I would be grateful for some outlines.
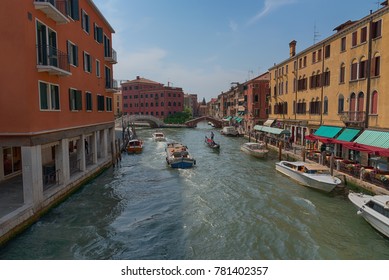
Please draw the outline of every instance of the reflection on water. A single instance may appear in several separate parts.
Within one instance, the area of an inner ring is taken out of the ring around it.
[[[210,134],[211,127],[204,123],[193,129],[164,129],[167,139],[179,141],[187,145],[197,162],[195,168],[184,170],[169,169],[165,161],[165,142],[154,142],[151,136],[154,131],[147,129],[136,131],[145,141],[144,152],[138,155],[123,155],[120,166],[108,170],[50,212],[35,224],[0,250],[0,259],[389,259],[389,241],[374,230],[361,218],[343,193],[326,194],[303,187],[275,171],[274,164],[277,160],[277,154],[272,152],[267,160],[254,159],[240,151],[240,146],[246,139],[222,137],[215,129],[215,141],[221,144],[220,152],[211,149],[204,144],[204,136]]]

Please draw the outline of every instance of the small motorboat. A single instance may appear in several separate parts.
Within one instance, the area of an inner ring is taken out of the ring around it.
[[[389,195],[369,195],[358,193],[354,193],[350,192],[348,196],[349,199],[356,207],[358,209],[357,214],[361,216],[374,228],[384,235],[389,238]]]
[[[131,154],[137,154],[142,152],[143,150],[143,141],[138,139],[131,139],[133,140],[129,140],[129,141],[126,148],[128,153]]]
[[[204,141],[208,146],[209,147],[213,149],[220,149],[220,145],[216,143],[213,139],[209,138],[206,135],[205,137],[205,141]]]
[[[228,136],[239,136],[239,132],[238,131],[235,127],[231,126],[225,126],[227,127],[223,127],[223,129],[219,132],[223,135]]]
[[[196,161],[190,154],[187,147],[184,145],[180,143],[174,142],[172,142],[167,144],[166,151],[166,161],[169,166],[173,168],[178,168],[185,169],[193,167],[196,163]]]
[[[252,156],[259,158],[265,158],[267,155],[269,151],[266,147],[266,143],[261,141],[257,143],[255,142],[251,142],[245,143],[241,146],[241,150],[246,153]]]
[[[312,164],[300,161],[293,162],[287,161],[281,161],[276,164],[276,170],[293,179],[305,186],[326,192],[330,192],[337,186],[341,184],[341,180],[339,178],[335,177],[330,174],[330,170],[326,167],[318,164]]]
[[[166,138],[163,132],[162,132],[156,131],[158,132],[154,132],[153,135],[153,139],[156,141],[165,141],[166,139]]]

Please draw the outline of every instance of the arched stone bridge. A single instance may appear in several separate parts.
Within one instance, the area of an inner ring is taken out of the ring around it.
[[[216,128],[221,128],[222,126],[223,121],[219,119],[214,118],[210,116],[203,116],[198,118],[190,120],[184,123],[189,127],[195,127],[197,123],[198,123],[202,121],[208,121],[213,123]]]
[[[148,115],[125,115],[115,120],[115,126],[117,127],[121,127],[124,125],[126,128],[129,124],[133,123],[138,122],[147,122],[153,128],[155,128],[164,127],[165,125],[163,121],[155,117]]]

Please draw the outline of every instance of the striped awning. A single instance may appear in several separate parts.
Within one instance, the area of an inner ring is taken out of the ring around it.
[[[318,130],[314,133],[314,136],[318,136],[322,137],[333,138],[342,130],[342,127],[332,126],[320,126]]]
[[[259,125],[255,125],[254,128],[254,130],[258,131],[265,132],[277,135],[282,135],[284,134],[289,135],[291,134],[289,130],[285,130],[277,128],[265,126]]]
[[[380,131],[366,130],[353,142],[355,142],[361,144],[377,147],[384,148],[389,148],[389,132]]]
[[[356,129],[346,128],[341,133],[336,139],[339,140],[343,141],[347,141],[351,142],[360,132],[361,131],[360,129]]]
[[[263,125],[265,126],[269,126],[269,127],[274,123],[275,119],[269,119],[266,121],[265,122]]]

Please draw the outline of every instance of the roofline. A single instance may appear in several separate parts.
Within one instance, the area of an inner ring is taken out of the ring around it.
[[[339,37],[351,30],[357,26],[363,24],[369,20],[382,15],[389,12],[389,6],[384,6],[386,7],[381,8],[375,12],[368,15],[356,21],[352,24],[348,26],[340,31],[332,35],[313,45],[301,51],[294,56],[284,60],[280,63],[276,64],[268,69],[270,71],[284,64],[289,61],[292,61],[296,59],[302,55],[302,54],[307,53],[313,49],[314,49],[325,44],[330,41],[333,41],[334,38]]]
[[[87,1],[92,7],[96,12],[102,19],[108,27],[110,29],[111,33],[115,33],[115,31],[108,21],[107,20],[100,11],[94,3],[93,0],[87,0]]]

